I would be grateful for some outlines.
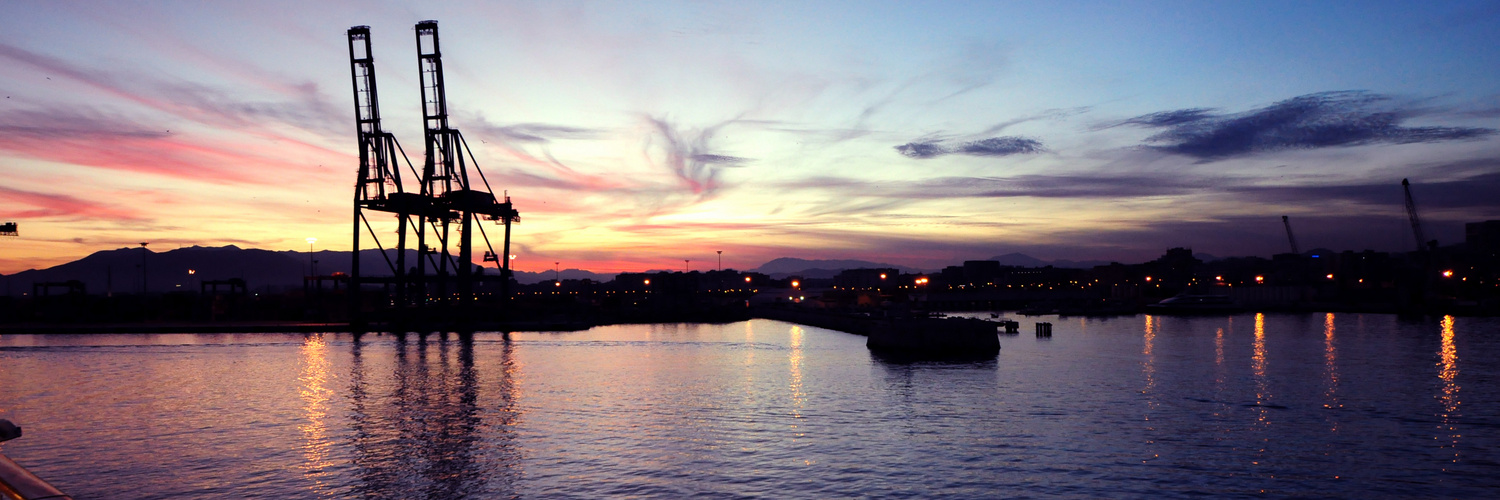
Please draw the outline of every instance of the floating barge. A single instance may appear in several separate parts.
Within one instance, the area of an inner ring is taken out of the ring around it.
[[[994,358],[1000,350],[997,330],[1002,324],[985,320],[966,318],[916,317],[908,318],[878,318],[860,315],[804,310],[772,308],[761,308],[753,311],[752,316],[841,331],[868,337],[867,346],[871,351],[889,357],[907,359],[947,359],[956,358],[973,359]]]
[[[964,318],[911,318],[884,320],[877,322],[868,337],[867,346],[870,350],[895,355],[921,357],[995,357],[1000,349],[997,333],[998,323],[978,319]]]

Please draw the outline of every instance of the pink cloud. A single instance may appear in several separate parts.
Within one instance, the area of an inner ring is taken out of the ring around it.
[[[136,221],[144,221],[148,219],[135,210],[81,199],[66,195],[35,192],[5,187],[0,187],[0,200],[18,203],[32,208],[10,213],[8,217],[19,219],[29,219],[51,217],[63,217]]]
[[[240,152],[231,145],[206,146],[175,137],[143,137],[131,135],[54,137],[2,134],[0,138],[0,149],[33,158],[71,164],[159,175],[176,178],[223,184],[241,183],[274,184],[284,181],[279,176],[266,174],[293,168],[279,159]],[[341,159],[354,164],[353,158]]]
[[[280,123],[329,135],[336,134],[342,120],[334,106],[323,100],[314,83],[290,85],[290,102],[256,102],[240,100],[231,92],[199,84],[148,79],[134,75],[110,72],[81,67],[56,58],[36,53],[0,42],[0,59],[8,59],[50,75],[57,75],[111,96],[180,118],[212,127],[232,130],[296,147],[300,150],[334,154],[340,153],[295,136],[262,129],[266,122]]]

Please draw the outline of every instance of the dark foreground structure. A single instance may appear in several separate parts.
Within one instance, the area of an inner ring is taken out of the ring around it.
[[[0,453],[0,499],[12,500],[68,500],[72,498],[4,455]],[[22,437],[22,429],[6,419],[0,419],[0,442]]]

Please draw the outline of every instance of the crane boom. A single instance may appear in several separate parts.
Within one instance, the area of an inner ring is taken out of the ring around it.
[[[1405,206],[1416,243],[1417,251],[1420,252],[1425,250],[1427,241],[1423,232],[1417,210],[1411,193],[1409,179],[1403,179],[1402,184],[1405,196]]]
[[[1292,253],[1297,254],[1301,253],[1293,232],[1289,222],[1289,216],[1282,216],[1282,218]]]

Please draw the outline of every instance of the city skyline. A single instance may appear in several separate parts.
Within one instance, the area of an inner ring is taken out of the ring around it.
[[[1289,214],[1303,248],[1410,250],[1400,180],[1409,177],[1429,235],[1446,244],[1461,241],[1463,223],[1499,218],[1500,129],[1500,35],[1489,29],[1500,16],[1497,3],[1311,5],[1295,3],[828,4],[532,4],[315,6],[12,4],[0,21],[0,168],[10,182],[0,188],[0,218],[19,222],[22,238],[0,239],[0,274],[61,264],[98,251],[152,242],[160,247],[236,245],[274,250],[349,249],[350,206],[357,156],[344,29],[371,25],[385,123],[420,165],[421,132],[412,24],[429,18],[442,24],[452,125],[464,132],[495,190],[508,190],[526,220],[515,228],[518,270],[544,271],[559,261],[601,273],[669,269],[684,259],[746,269],[778,257],[867,260],[923,268],[1017,252],[1045,259],[1147,261],[1173,246],[1223,256],[1286,252],[1280,217]]]

